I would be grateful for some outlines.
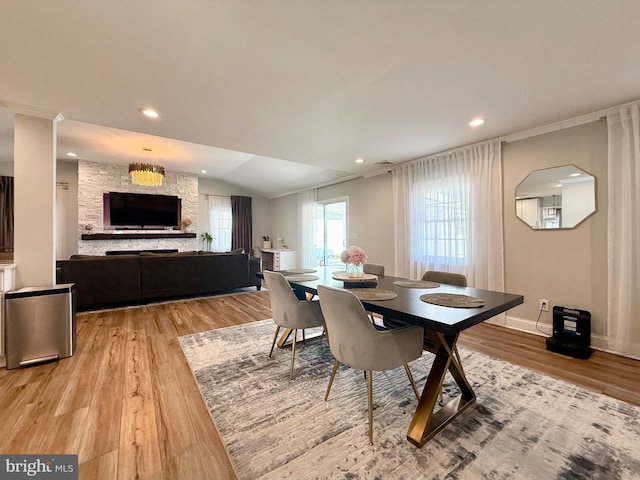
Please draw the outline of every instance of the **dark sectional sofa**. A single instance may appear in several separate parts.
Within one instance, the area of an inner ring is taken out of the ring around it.
[[[256,274],[261,270],[261,260],[244,253],[179,252],[175,253],[142,253],[136,254],[111,255],[103,256],[74,255],[70,259],[57,262],[56,280],[58,284],[76,283],[76,305],[79,310],[121,305],[143,304],[152,301],[202,295],[253,286],[260,290],[261,281]]]

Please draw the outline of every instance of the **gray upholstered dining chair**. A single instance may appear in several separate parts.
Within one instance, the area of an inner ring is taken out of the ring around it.
[[[263,273],[266,286],[269,292],[273,319],[277,326],[269,355],[271,359],[279,331],[282,327],[292,329],[293,333],[290,374],[290,381],[294,375],[294,363],[298,329],[302,329],[304,334],[304,329],[308,328],[324,326],[324,321],[320,306],[318,301],[302,301],[296,297],[289,283],[281,273],[264,270]]]
[[[318,291],[330,348],[335,360],[325,397],[326,402],[338,367],[342,363],[352,368],[365,371],[367,379],[368,393],[369,442],[373,445],[373,417],[372,372],[389,370],[403,365],[415,395],[419,399],[418,392],[407,363],[418,358],[422,355],[423,335],[423,328],[416,326],[387,330],[380,330],[370,322],[364,307],[356,295],[349,291],[320,285]]]
[[[462,274],[440,271],[427,271],[423,274],[422,279],[424,281],[430,281],[439,283],[465,287],[467,286],[467,281],[466,276]]]
[[[384,265],[365,263],[363,267],[363,269],[364,273],[376,275],[380,276],[384,276],[385,269]]]
[[[371,274],[379,276],[384,276],[385,269],[384,265],[365,263],[363,267],[364,273]],[[375,323],[375,318],[373,312],[367,312],[371,320],[371,322]]]

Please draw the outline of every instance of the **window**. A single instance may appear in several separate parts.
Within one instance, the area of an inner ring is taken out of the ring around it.
[[[208,200],[209,208],[209,222],[212,238],[213,236],[212,251],[230,251],[232,248],[232,216],[231,201],[230,197],[216,196],[209,196]],[[206,245],[203,246],[206,250]]]
[[[467,265],[467,244],[469,233],[469,218],[464,185],[460,185],[460,178],[454,183],[445,178],[422,182],[417,185],[416,199],[420,204],[418,210],[423,216],[416,231],[420,237],[414,245],[416,249],[414,256],[424,263],[443,265]]]
[[[502,180],[500,142],[491,141],[424,158],[398,166],[393,170],[395,243],[396,247],[395,259],[396,275],[419,279],[428,270],[440,270],[465,274],[470,286],[495,290],[504,289],[502,210]]]

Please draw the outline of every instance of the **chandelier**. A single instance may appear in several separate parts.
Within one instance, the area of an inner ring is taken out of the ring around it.
[[[131,163],[129,166],[129,172],[133,184],[145,186],[161,186],[162,184],[165,173],[164,167],[146,163]]]

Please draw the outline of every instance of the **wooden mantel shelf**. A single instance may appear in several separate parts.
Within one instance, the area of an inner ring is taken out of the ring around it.
[[[182,238],[196,238],[196,233],[175,232],[167,231],[168,232],[128,233],[104,233],[84,234],[80,235],[82,240],[124,240],[139,239]]]

